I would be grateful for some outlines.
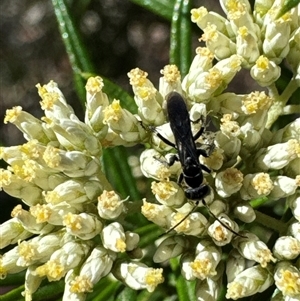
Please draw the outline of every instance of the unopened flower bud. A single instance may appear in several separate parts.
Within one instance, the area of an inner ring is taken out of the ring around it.
[[[232,243],[235,248],[246,258],[250,260],[253,260],[259,263],[260,263],[261,266],[265,268],[270,261],[275,262],[276,260],[272,255],[271,251],[269,249],[264,242],[260,241],[257,236],[251,233],[247,233],[247,237],[235,237]]]
[[[163,269],[155,269],[147,267],[144,263],[128,263],[124,262],[119,265],[114,272],[114,275],[123,282],[127,284],[131,288],[135,290],[146,289],[150,292],[153,292],[157,285],[158,285],[164,281],[164,279],[162,275]]]
[[[122,253],[126,251],[126,238],[123,226],[119,223],[118,222],[114,222],[103,228],[102,233],[101,231],[101,236],[103,243],[104,247],[112,251],[116,252],[120,252]]]
[[[234,215],[240,220],[246,223],[250,223],[254,221],[256,217],[255,211],[254,210],[249,203],[245,202],[243,202],[237,204],[234,209]]]
[[[187,247],[186,244],[187,243],[186,239],[182,236],[173,236],[171,237],[167,237],[158,247],[153,257],[154,262],[158,263],[163,262],[172,258],[176,257],[181,254],[182,254],[183,250]]]
[[[296,238],[289,236],[282,236],[277,239],[277,240],[274,246],[274,247],[273,251],[275,256],[279,259],[284,260],[291,260],[296,258],[300,253],[300,240],[299,242]]]
[[[245,270],[238,274],[227,286],[227,291],[226,298],[229,299],[237,300],[237,299],[253,295],[257,293],[265,291],[269,287],[273,284],[274,280],[271,273],[266,269],[260,266],[261,265],[256,265]]]

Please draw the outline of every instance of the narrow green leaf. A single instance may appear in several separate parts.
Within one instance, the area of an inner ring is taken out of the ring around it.
[[[158,15],[170,21],[171,21],[172,17],[173,8],[174,6],[175,0],[131,0],[131,2],[132,2]]]
[[[104,301],[115,300],[114,297],[115,294],[122,284],[119,282],[110,280],[107,277],[102,279],[93,287],[93,292],[87,295],[87,301]]]
[[[83,106],[85,101],[85,90],[84,88],[88,73],[90,77],[96,75],[96,71],[90,59],[88,51],[85,46],[73,20],[65,0],[52,0],[56,17],[58,22],[59,28],[72,68],[74,75],[75,86]],[[108,94],[110,98],[121,99],[124,107],[132,112],[136,110],[133,98],[124,90],[106,78],[102,76],[104,83],[103,91]]]
[[[85,91],[84,87],[87,79],[87,74],[95,74],[95,69],[92,64],[87,50],[75,25],[65,0],[52,0],[60,31],[74,74],[75,85],[83,106],[85,101]],[[105,169],[115,176],[115,188],[123,194],[121,195],[131,195],[135,198],[138,198],[138,191],[130,169],[128,165],[127,158],[123,150],[123,155],[121,158],[120,150],[116,148],[112,150],[105,150],[104,163]],[[104,91],[108,94],[110,98],[118,98],[122,100],[122,104],[124,108],[134,111],[136,108],[133,98],[126,92],[118,86],[107,79],[102,77],[104,82]]]
[[[131,300],[133,301],[137,299],[137,291],[134,290],[128,287],[124,287],[124,288],[117,296],[115,300],[116,301],[126,301]]]
[[[196,300],[195,293],[195,281],[191,282],[190,282],[186,280],[180,275],[177,280],[176,283],[176,287],[179,301],[185,301],[187,300],[192,301]]]
[[[191,61],[191,32],[190,9],[190,0],[176,0],[174,7],[171,26],[170,54],[170,63],[176,65],[180,69],[182,76],[185,76],[188,72]]]
[[[282,16],[287,12],[300,3],[300,0],[286,0],[283,5],[283,6],[278,14],[276,18],[280,18]]]

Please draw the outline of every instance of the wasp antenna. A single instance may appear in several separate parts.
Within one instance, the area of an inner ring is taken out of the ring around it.
[[[168,234],[181,224],[181,223],[187,219],[189,215],[195,211],[197,207],[197,204],[195,204],[193,208],[188,212],[188,215],[187,213],[185,217],[184,215],[184,218],[180,220],[177,224],[168,230],[164,233],[162,233],[159,237],[163,236],[164,235]]]
[[[247,238],[247,237],[240,234],[235,231],[227,225],[220,220],[210,209],[205,201],[206,200],[202,200],[203,205],[205,206],[212,217],[216,220],[224,227],[231,232],[236,235],[243,238]]]

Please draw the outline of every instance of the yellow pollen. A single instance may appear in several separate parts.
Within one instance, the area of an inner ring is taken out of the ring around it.
[[[99,76],[95,76],[97,77],[90,77],[87,82],[85,87],[87,92],[91,94],[95,94],[100,92],[102,89],[104,85],[103,83],[103,79]]]
[[[56,260],[50,260],[43,265],[39,267],[35,270],[36,274],[40,276],[40,277],[47,276],[50,282],[51,281],[56,281],[60,280],[64,276],[66,272],[64,268],[60,263],[55,261]]]
[[[269,108],[273,101],[273,99],[267,95],[264,91],[260,92],[258,90],[247,95],[245,95],[242,101],[243,107],[244,112],[249,115],[256,113],[259,110],[265,110]]]
[[[202,6],[203,7],[196,8],[191,10],[191,20],[193,23],[197,23],[199,21],[208,14],[208,12],[206,8]]]
[[[269,195],[272,190],[274,186],[269,174],[265,173],[260,173],[256,175],[255,175],[251,182],[251,184],[256,191],[257,191],[258,195]]]
[[[22,111],[22,107],[20,106],[16,106],[11,109],[6,110],[6,115],[4,119],[4,123],[7,124],[9,122],[11,122],[12,123],[16,121],[18,117],[21,113]]]
[[[104,190],[102,194],[98,197],[98,201],[101,202],[103,208],[105,208],[111,210],[117,207],[117,206],[120,201],[120,199],[118,195],[113,191],[108,191]]]
[[[209,86],[210,88],[214,88],[219,87],[222,82],[222,74],[218,69],[214,68],[215,69],[211,69],[205,79],[205,81]]]
[[[147,285],[152,287],[154,289],[158,284],[163,283],[164,279],[163,274],[162,276],[163,269],[161,268],[159,269],[152,269],[148,270],[145,276],[145,281]]]
[[[219,34],[217,30],[217,26],[213,24],[208,24],[206,28],[204,28],[203,33],[199,41],[209,42],[213,42],[218,40]]]
[[[36,85],[36,86],[38,90],[38,93],[42,100],[40,103],[43,110],[51,110],[53,109],[53,105],[57,102],[59,98],[59,94],[55,92],[49,92],[47,89],[47,85],[42,86],[39,84]],[[52,86],[56,86],[56,84],[52,81],[50,81],[48,85]]]
[[[232,282],[228,284],[227,288],[227,292],[226,297],[227,299],[231,299],[235,300],[240,298],[243,297],[244,287],[243,285],[238,282]]]
[[[3,169],[0,169],[0,188],[10,185],[12,180],[12,175],[11,171]]]
[[[277,287],[281,290],[284,296],[291,296],[299,295],[300,293],[300,280],[299,273],[295,272],[292,272],[288,270],[281,270],[281,275],[280,279],[276,281],[276,283]]]
[[[36,218],[36,222],[39,223],[43,223],[48,221],[51,215],[52,211],[48,206],[44,204],[45,205],[36,204],[38,205],[32,206],[31,205],[29,212],[30,210],[31,215],[32,215]]]
[[[24,164],[22,166],[20,162],[16,164],[12,164],[11,167],[15,175],[16,175],[21,178],[25,181],[27,182],[31,182],[36,176],[36,172],[37,166],[36,166],[34,161],[32,160],[26,160],[22,163]]]
[[[227,237],[227,232],[224,227],[220,224],[214,228],[213,237],[216,241],[225,241]]]
[[[29,264],[30,264],[32,259],[33,259],[36,254],[36,250],[31,243],[27,242],[28,241],[24,241],[20,243],[18,247],[18,254]]]
[[[76,231],[81,229],[82,227],[82,220],[81,216],[75,214],[69,213],[63,217],[63,224],[67,227],[73,231]]]
[[[226,2],[226,7],[228,11],[228,12],[227,16],[229,20],[233,20],[241,18],[246,12],[246,8],[245,4],[238,0],[230,0]]]
[[[213,60],[214,56],[214,54],[206,47],[197,47],[196,50],[196,54],[202,57],[207,57],[209,60]]]
[[[261,56],[257,59],[256,64],[257,68],[262,69],[260,70],[265,70],[269,68],[269,60],[268,58],[264,56]]]
[[[162,166],[157,170],[156,175],[161,181],[168,181],[170,176],[171,176],[171,172],[170,172],[169,168],[166,167],[166,166]]]
[[[126,251],[126,244],[124,240],[120,238],[119,237],[116,241],[116,245],[115,246],[118,251],[122,253]]]
[[[152,87],[144,86],[140,87],[138,87],[135,92],[135,94],[145,101],[150,100],[154,98],[156,93],[156,89]]]
[[[171,84],[180,81],[180,71],[178,69],[176,65],[166,65],[163,70],[160,71],[166,81]]]
[[[144,198],[143,202],[143,206],[142,204],[141,210],[142,214],[148,219],[150,220],[155,219],[158,213],[157,209],[157,205],[156,205],[152,203],[146,202]]]
[[[19,146],[20,151],[28,158],[30,158],[34,159],[39,158],[40,154],[40,152],[38,146],[38,141],[34,139],[31,140],[24,144]]]
[[[177,212],[174,216],[172,220],[171,221],[171,226],[173,227],[180,222],[180,223],[174,230],[179,233],[181,232],[185,232],[189,230],[191,225],[191,222],[189,217],[182,221],[183,219],[186,215],[179,212]]]
[[[45,162],[49,167],[54,168],[58,167],[59,166],[61,161],[60,150],[50,145],[48,145],[43,155],[43,158]]]
[[[248,33],[248,28],[245,26],[243,26],[239,28],[238,31],[239,35],[243,38],[245,39],[247,37]]]
[[[212,276],[216,274],[216,273],[217,272],[212,270],[212,265],[209,259],[197,259],[196,260],[190,263],[190,267],[192,268],[193,272],[197,278],[202,279],[206,278],[208,276]]]
[[[22,205],[18,204],[20,205],[15,206],[11,213],[12,218],[13,217],[16,217],[21,216],[23,212]]]
[[[122,114],[121,109],[122,111],[119,100],[114,99],[114,101],[108,106],[104,109],[104,118],[103,123],[109,123],[107,122],[112,121],[116,122],[121,118]]]
[[[130,84],[133,86],[140,86],[144,85],[147,79],[148,73],[143,71],[140,69],[138,68],[134,68],[136,69],[133,69],[127,74],[130,80]]]
[[[264,249],[256,252],[255,256],[255,260],[260,263],[260,265],[264,268],[266,268],[268,263],[271,261],[276,262],[276,260],[272,255],[271,251],[268,249]]]
[[[61,202],[60,196],[57,191],[46,191],[48,192],[43,192],[43,194],[44,198],[47,203],[55,205],[56,204],[57,204]]]
[[[171,183],[172,182],[152,182],[151,185],[152,193],[158,196],[160,199],[165,200],[169,198],[173,195],[178,191]]]
[[[88,276],[84,275],[80,276],[78,276],[71,282],[70,291],[73,293],[79,294],[80,293],[85,293],[92,292],[93,290],[93,284]]]
[[[300,142],[295,139],[290,139],[289,141],[288,139],[287,146],[287,150],[290,155],[294,157],[298,157],[299,159],[300,155]]]

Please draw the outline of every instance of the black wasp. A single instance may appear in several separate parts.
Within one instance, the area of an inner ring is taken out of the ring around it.
[[[203,183],[203,171],[210,173],[210,169],[199,162],[199,155],[206,157],[210,156],[206,150],[196,147],[196,140],[203,134],[205,127],[202,125],[199,131],[194,136],[191,129],[191,122],[187,108],[187,107],[183,98],[178,92],[171,92],[166,96],[167,108],[167,112],[171,129],[173,133],[175,141],[175,144],[164,137],[159,133],[155,132],[159,138],[168,145],[175,148],[177,150],[177,154],[172,156],[167,165],[172,166],[176,161],[180,161],[182,168],[182,172],[179,177],[178,182],[180,185],[184,179],[186,186],[187,186],[184,191],[187,199],[192,200],[196,202],[194,207],[180,222],[170,229],[167,233],[173,230],[189,216],[196,208],[200,201],[202,201],[203,205],[207,208],[211,215],[225,227],[237,235],[238,234],[218,219],[210,210],[204,200],[204,198],[210,194],[211,189],[209,185]]]

